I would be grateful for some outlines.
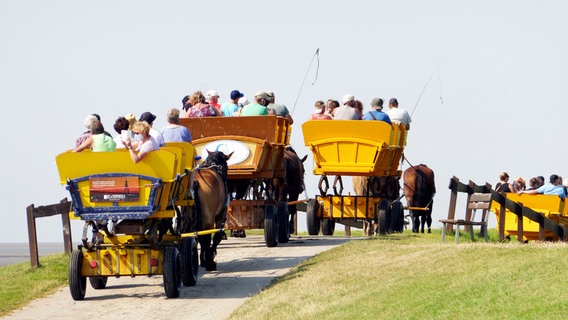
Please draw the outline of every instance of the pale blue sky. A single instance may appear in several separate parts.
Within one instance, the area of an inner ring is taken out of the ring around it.
[[[295,107],[292,144],[302,156],[310,151],[302,145],[301,125],[312,111],[314,101],[339,98],[350,92],[367,107],[373,97],[397,97],[401,107],[411,111],[431,74],[436,71],[415,111],[405,154],[412,163],[426,163],[435,170],[438,192],[435,199],[434,222],[447,215],[449,197],[448,182],[452,176],[481,183],[496,183],[499,171],[508,171],[512,177],[558,174],[567,177],[564,123],[568,77],[568,48],[566,41],[568,3],[561,1],[213,1],[195,3],[184,1],[0,1],[0,101],[4,122],[0,130],[5,141],[0,167],[2,182],[0,200],[5,226],[0,236],[0,242],[27,242],[25,208],[32,203],[37,206],[55,203],[68,195],[59,182],[54,160],[56,155],[72,147],[77,136],[84,131],[83,120],[89,113],[99,113],[109,133],[116,118],[127,113],[150,111],[158,116],[155,127],[164,127],[167,108],[181,106],[181,97],[196,90],[216,89],[224,102],[232,89],[239,89],[250,97],[258,90],[275,91],[277,101],[292,109],[314,52],[320,47],[319,77],[313,86],[315,61]],[[62,241],[59,217],[38,219],[38,241]],[[315,195],[318,177],[313,176],[310,153],[307,178],[310,198]],[[81,224],[73,224],[74,239],[79,240]]]

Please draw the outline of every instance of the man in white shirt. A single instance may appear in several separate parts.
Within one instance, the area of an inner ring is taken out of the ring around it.
[[[412,121],[410,116],[406,110],[398,108],[398,102],[396,98],[391,98],[389,102],[389,109],[390,109],[387,113],[391,121],[394,123],[400,124],[401,123],[405,125],[406,130],[410,130],[410,124]]]

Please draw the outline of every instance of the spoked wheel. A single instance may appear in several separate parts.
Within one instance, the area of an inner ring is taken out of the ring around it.
[[[309,235],[318,235],[320,230],[320,220],[317,216],[319,205],[318,201],[315,199],[309,199],[307,203],[306,215],[307,223],[307,230]]]
[[[196,238],[192,237],[187,237],[182,239],[180,248],[181,254],[181,276],[182,282],[184,286],[194,286],[197,284],[199,265],[199,258]]]
[[[265,242],[267,247],[273,247],[277,246],[277,228],[275,206],[268,204],[265,208],[264,231]]]
[[[332,218],[328,218],[330,219],[322,219],[321,226],[323,236],[324,235],[333,235],[335,230],[335,220]]]
[[[71,295],[74,300],[83,300],[85,296],[86,290],[86,281],[87,277],[81,275],[81,271],[84,257],[82,250],[76,250],[71,253],[69,267],[69,286]]]
[[[181,261],[179,252],[177,248],[173,246],[169,246],[165,248],[164,256],[163,271],[163,277],[164,287],[165,293],[168,298],[175,298],[179,297],[180,293],[180,288],[182,284],[181,277],[181,272],[180,267]]]
[[[384,199],[380,201],[379,205],[378,212],[375,212],[378,225],[379,233],[382,235],[387,234],[389,225],[388,213],[390,204],[389,200]]]
[[[390,211],[390,219],[391,225],[390,230],[392,232],[399,232],[399,233],[403,232],[404,226],[404,221],[403,206],[401,202],[399,201],[395,201],[391,204]]]
[[[288,207],[286,202],[280,201],[278,204],[278,242],[283,243],[287,243],[289,239],[290,234],[289,229],[289,218]]]
[[[98,276],[94,277],[89,277],[89,281],[92,288],[97,290],[106,288],[108,277]]]

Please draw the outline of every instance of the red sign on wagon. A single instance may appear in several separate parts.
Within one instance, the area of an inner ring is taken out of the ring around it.
[[[89,179],[90,183],[90,202],[125,202],[138,201],[140,189],[139,184],[139,177],[135,176],[130,177],[92,177]]]

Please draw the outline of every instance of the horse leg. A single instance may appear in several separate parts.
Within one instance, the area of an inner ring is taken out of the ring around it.
[[[203,235],[198,237],[198,238],[200,245],[200,264],[202,267],[206,267],[208,262],[208,253],[210,250],[211,236],[212,235],[208,234],[207,235]]]
[[[414,233],[418,233],[419,231],[420,219],[419,215],[412,211],[411,210],[412,228],[412,232]]]
[[[421,233],[424,233],[425,230],[424,230],[427,218],[426,219],[426,214],[422,214],[421,217]]]
[[[427,213],[429,214],[426,214],[425,218],[426,218],[427,229],[427,233],[431,233],[431,227],[432,221],[431,212]]]

